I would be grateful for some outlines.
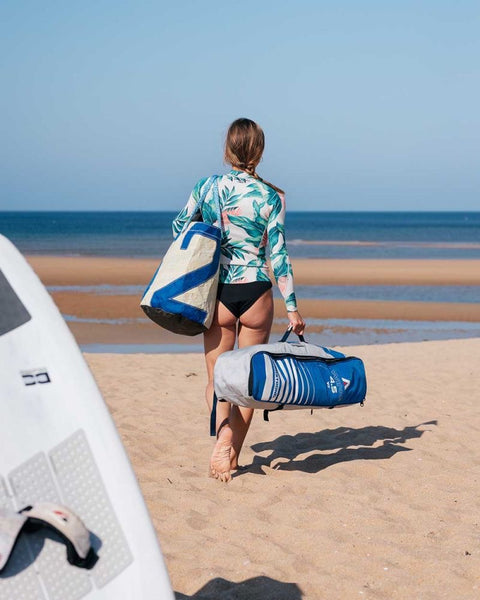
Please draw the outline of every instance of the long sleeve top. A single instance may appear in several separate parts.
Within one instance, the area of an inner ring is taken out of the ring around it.
[[[219,282],[224,283],[244,283],[270,280],[266,251],[267,243],[270,250],[270,261],[275,279],[286,304],[287,311],[296,311],[297,307],[293,284],[293,274],[285,239],[285,198],[262,181],[243,171],[232,170],[218,179],[218,184],[223,232],[222,237]],[[196,184],[185,207],[174,220],[172,225],[174,236],[178,235],[193,212],[208,180],[204,178]],[[218,225],[213,186],[207,194],[201,208],[202,217],[205,222]]]

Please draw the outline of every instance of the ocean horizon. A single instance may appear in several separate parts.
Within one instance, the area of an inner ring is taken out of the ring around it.
[[[421,211],[416,212],[360,211],[356,212],[324,211],[288,211],[286,222],[287,244],[291,258],[480,258],[480,212],[443,212]],[[106,256],[156,258],[165,252],[172,240],[171,223],[177,213],[171,211],[4,211],[0,215],[0,233],[6,236],[25,254],[65,255],[76,256]]]

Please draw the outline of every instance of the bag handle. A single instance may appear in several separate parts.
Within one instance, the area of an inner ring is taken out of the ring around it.
[[[216,208],[217,215],[217,219],[219,223],[219,227],[223,232],[222,221],[222,216],[220,204],[220,198],[219,194],[218,181],[219,177],[218,176],[214,176],[213,188],[214,190],[214,200]]]
[[[285,332],[282,337],[279,341],[282,342],[286,342],[289,336],[292,331],[292,326],[290,325]],[[299,335],[297,334],[299,339],[301,342],[305,342],[305,339],[303,335]]]
[[[205,200],[207,195],[213,186],[214,196],[214,200],[216,209],[217,219],[218,220],[220,229],[223,231],[222,224],[220,203],[218,185],[218,175],[214,175],[209,178],[205,184],[204,189],[192,212],[190,216],[185,223],[180,233],[183,233],[190,224],[198,210],[201,210],[201,207]]]

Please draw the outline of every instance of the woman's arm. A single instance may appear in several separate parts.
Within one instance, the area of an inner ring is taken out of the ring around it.
[[[300,335],[304,333],[305,324],[297,309],[297,305],[293,282],[293,273],[289,257],[286,246],[285,233],[285,197],[276,193],[271,202],[273,206],[269,219],[267,227],[267,231],[270,248],[270,258],[275,279],[285,302],[290,323],[294,332]]]
[[[270,214],[267,226],[267,231],[270,250],[270,258],[275,279],[286,304],[287,311],[297,311],[297,305],[293,285],[293,273],[285,242],[285,200],[276,193],[269,198],[269,204],[272,204],[272,210]]]

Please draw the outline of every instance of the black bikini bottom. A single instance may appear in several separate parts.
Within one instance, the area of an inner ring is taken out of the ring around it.
[[[231,284],[219,284],[217,295],[217,299],[238,319],[245,312],[268,290],[272,287],[271,281],[254,281],[256,282]]]

